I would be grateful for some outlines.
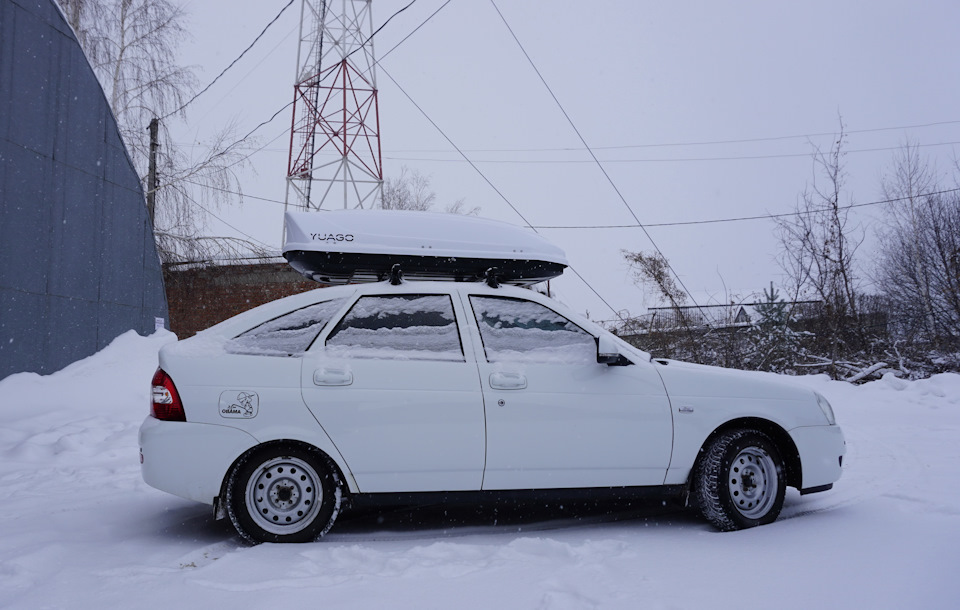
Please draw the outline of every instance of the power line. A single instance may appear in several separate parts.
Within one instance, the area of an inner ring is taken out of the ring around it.
[[[227,146],[224,150],[225,152],[244,142],[260,129],[274,120],[284,111],[289,108],[294,104],[295,100],[286,104],[278,110],[268,119],[262,122],[252,129],[246,135]],[[451,1],[447,0],[444,4],[428,17],[409,34],[386,53],[388,54],[409,38]],[[412,5],[417,0],[414,0],[396,12],[389,18],[365,41],[361,47],[366,44],[389,23],[392,19]],[[242,160],[261,150],[266,147],[261,148],[245,156]],[[378,60],[374,65],[380,64]],[[356,52],[359,48],[352,51]]]
[[[387,71],[381,65],[381,69],[394,84],[403,94],[417,109],[424,117],[447,141],[450,145],[454,147],[480,176],[523,221],[525,225],[532,229],[535,233],[539,231],[530,223],[516,207],[490,180],[456,145],[450,138],[426,113]],[[593,287],[573,266],[567,267],[616,315],[619,317],[619,313]]]
[[[384,59],[398,47],[411,37],[425,25],[438,13],[449,4],[453,0],[447,0],[413,30],[390,49],[384,53],[374,62],[373,66],[379,66],[380,62]],[[362,73],[365,77],[366,72]]]
[[[283,106],[277,111],[268,119],[260,123],[241,138],[235,141],[226,147],[221,154],[224,154],[244,142],[251,137],[259,130],[273,121],[285,110],[294,104],[294,101],[291,101]],[[409,38],[420,29],[428,22],[441,10],[452,0],[448,0],[432,13],[411,32],[401,40],[385,54],[380,58],[381,60],[388,54],[394,50]],[[219,191],[237,195],[242,197],[246,196],[251,198],[265,201],[272,202],[284,203],[276,200],[272,200],[267,198],[244,195],[239,192],[201,184],[189,180],[185,178],[182,178],[178,181],[184,181],[189,183]],[[247,159],[251,156],[263,150],[273,142],[285,133],[288,133],[285,131],[279,134],[271,140],[264,145],[257,149],[249,153],[233,163],[227,167],[231,167]],[[388,24],[392,19],[405,10],[411,6],[415,0],[396,12],[389,18],[363,43],[364,45],[368,42]],[[379,60],[375,63],[379,65]],[[164,186],[169,186],[169,184],[165,184]],[[284,7],[283,11],[284,10],[288,7]],[[276,21],[276,18],[273,20]],[[263,30],[266,31],[266,28]]]
[[[367,45],[387,24],[397,16],[411,7],[417,0],[412,0],[406,5],[398,10],[380,25],[377,30],[373,32],[370,36],[352,51],[343,57],[342,61],[344,61]]]
[[[255,127],[244,136],[226,147],[223,152],[224,154],[231,149],[249,139],[254,133],[274,120],[285,110],[294,104],[293,100],[282,107],[277,111],[268,119],[262,122]],[[251,155],[247,155],[244,159],[249,157]],[[271,142],[275,141],[276,137]]]
[[[251,199],[283,205],[285,202],[281,200],[273,199],[246,194],[241,192],[205,184],[190,180],[184,178],[183,182],[195,185],[204,188],[238,196],[247,199]]]
[[[269,51],[241,77],[237,81],[233,86],[228,89],[202,114],[196,120],[201,120],[211,112],[218,109],[217,104],[227,98],[234,91],[244,83],[245,79],[249,76],[278,50],[282,46],[288,42],[288,38],[292,36],[297,32],[299,25],[296,25],[285,34],[279,35],[280,41]]]
[[[248,238],[252,242],[272,250],[274,246],[265,243],[244,232],[226,221],[192,198],[188,197],[188,198],[192,203],[218,220],[228,227]]]
[[[181,112],[189,105],[208,90],[229,70],[242,58],[248,53],[264,35],[267,31],[296,0],[290,0],[263,29],[257,37],[225,68],[205,87],[177,109],[160,118],[161,121]]]
[[[635,221],[666,265],[695,305],[697,305],[696,299],[685,285],[679,275],[669,262],[655,241],[636,215],[621,192],[572,120],[521,43],[498,7],[495,0],[490,0],[493,6],[511,35],[548,92],[590,155]],[[611,307],[615,314],[620,315]]]
[[[242,193],[227,190],[205,185],[189,180],[189,177],[200,172],[195,170],[189,173],[185,176],[175,176],[170,179],[158,187],[157,191],[174,185],[180,182],[186,182],[200,186],[243,196]],[[255,154],[263,150],[279,138],[289,132],[285,130],[262,146],[256,149],[225,166],[222,169],[226,170],[239,164]],[[273,120],[283,109],[280,110],[271,119],[260,124],[259,126],[242,138],[228,146],[214,156],[214,158],[224,156],[233,147],[247,139],[258,129]]]
[[[271,144],[281,137],[288,134],[288,130],[285,129],[263,145],[240,158],[226,167],[229,168],[244,162],[252,156],[266,149]]]
[[[738,139],[665,143],[632,144],[601,146],[593,146],[592,150],[612,150],[693,146],[701,146],[731,144],[751,143],[797,139],[809,139],[818,137],[835,136],[837,132],[821,132],[817,133]],[[899,126],[871,128],[858,130],[846,131],[847,134],[856,134],[915,129],[947,125],[960,124],[960,119],[928,123]],[[469,153],[500,153],[523,152],[559,152],[582,151],[583,147],[555,147],[551,148],[523,148],[501,149],[463,149]],[[450,151],[434,149],[408,149],[394,151],[400,153],[444,153]]]
[[[827,211],[832,208],[821,208],[819,209],[740,217],[659,223],[643,223],[646,228],[715,224],[759,220],[767,220],[787,217],[807,215]],[[638,224],[610,224],[606,225],[526,225],[530,228],[537,230],[594,229],[626,229],[639,228]],[[187,179],[181,181],[205,188],[239,196],[271,203],[284,204],[282,200],[267,198],[204,184]],[[894,203],[910,199],[910,197],[902,197],[842,206],[844,210]],[[956,193],[960,192],[960,188],[924,193],[922,197]]]
[[[683,162],[700,162],[773,159],[784,158],[811,157],[809,153],[792,153],[761,155],[706,157],[623,159],[605,159],[602,163],[660,163]],[[593,164],[598,162],[594,159],[529,159],[519,160],[497,159],[474,159],[475,163],[498,164]],[[389,160],[453,163],[461,162],[461,159],[421,158],[386,156]],[[877,152],[900,150],[901,146],[845,150],[843,154]],[[919,147],[952,146],[960,145],[960,141],[922,144],[915,145]],[[581,151],[585,149],[564,149],[570,151]]]
[[[809,157],[811,153],[793,153],[762,155],[688,158],[604,159],[603,163],[655,163],[688,162],[724,161],[739,160],[757,160],[781,158]],[[497,164],[573,164],[596,163],[591,159],[524,159],[520,160],[498,159],[472,159],[474,163]],[[396,161],[406,161],[456,163],[464,162],[463,158],[435,158],[413,157],[386,155],[384,159]],[[844,150],[844,154],[891,151],[900,150],[901,146],[862,149]],[[916,147],[960,146],[960,141],[934,143],[916,144]],[[586,150],[581,148],[568,148],[566,149],[540,149],[544,151],[565,151],[569,152]],[[521,149],[515,150],[489,151],[487,152],[525,152]],[[466,153],[479,151],[467,149],[461,149]],[[269,149],[275,152],[281,152],[285,149]],[[262,146],[258,151],[267,148]],[[448,150],[438,152],[454,152]]]
[[[512,203],[486,176],[471,160],[433,120],[427,114],[423,109],[392,76],[386,69],[381,66],[381,69],[384,73],[421,114],[462,157],[518,216],[521,218],[526,226],[533,228],[534,227]]]
[[[785,213],[730,218],[662,223],[644,223],[644,227],[666,227],[724,223],[757,220],[764,220],[819,213],[832,210],[830,207],[810,210],[789,212]],[[633,224],[615,225],[539,225],[533,228],[540,229],[610,229],[637,228],[641,225]],[[842,210],[893,203],[910,199],[910,197],[903,197],[843,206]],[[959,188],[921,194],[922,197],[939,195],[960,192]]]

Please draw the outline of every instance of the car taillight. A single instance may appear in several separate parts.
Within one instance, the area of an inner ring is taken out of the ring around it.
[[[186,421],[185,414],[179,395],[171,377],[159,367],[152,379],[152,402],[151,415],[160,420],[169,421]]]

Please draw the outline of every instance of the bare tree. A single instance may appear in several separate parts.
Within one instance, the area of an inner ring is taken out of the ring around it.
[[[453,203],[447,206],[444,211],[447,213],[464,215],[469,216],[477,216],[481,209],[479,206],[468,206],[464,198],[460,198]]]
[[[911,338],[917,338],[928,344],[954,344],[960,341],[960,263],[960,197],[955,193],[941,193],[935,168],[920,157],[918,146],[908,142],[895,155],[892,167],[883,180],[883,192],[888,199],[897,200],[890,204],[882,236],[877,271],[880,287],[898,313],[898,327],[906,331]]]
[[[219,207],[232,191],[242,199],[234,171],[243,161],[244,145],[228,145],[235,128],[229,124],[201,149],[207,151],[198,157],[187,156],[172,143],[166,120],[186,117],[184,105],[198,81],[191,68],[179,65],[176,58],[177,47],[186,37],[183,8],[167,0],[60,0],[64,13],[74,30],[103,88],[135,167],[147,191],[156,187],[156,210],[154,222],[159,251],[164,262],[194,257],[209,258],[231,251],[242,252],[247,249],[241,240],[226,239],[222,244],[215,243],[218,238],[200,239],[207,227],[209,211],[196,200]],[[146,184],[150,148],[148,125],[154,117],[164,117],[159,126],[158,185]]]
[[[389,178],[384,182],[381,203],[381,208],[386,209],[420,211],[426,211],[432,208],[436,199],[435,193],[430,189],[429,178],[414,170],[410,170],[404,165],[399,176],[394,178]]]
[[[430,186],[430,179],[419,172],[403,166],[399,177],[389,178],[384,182],[380,208],[385,209],[422,211],[428,211],[432,209],[436,201],[436,195]],[[462,198],[445,207],[444,212],[465,215],[478,215],[480,207],[468,207]]]
[[[885,228],[882,234],[877,270],[878,284],[898,315],[897,326],[906,332],[908,339],[918,339],[933,346],[956,345],[960,340],[960,196],[955,192],[942,192],[938,183],[936,170],[921,158],[916,144],[907,143],[895,155],[891,169],[885,176],[882,183],[885,196],[896,201],[890,205]]]
[[[624,258],[628,263],[635,284],[642,287],[651,287],[655,290],[657,298],[668,302],[672,307],[679,309],[686,301],[686,293],[678,287],[674,281],[668,261],[659,253],[648,253],[623,250],[621,252]]]
[[[691,317],[684,305],[688,296],[675,282],[668,260],[658,252],[651,253],[622,250],[621,254],[628,263],[633,282],[645,291],[652,289],[654,298],[659,302],[667,302],[672,309],[669,314],[662,318],[645,317],[622,320],[620,331],[624,333],[638,332],[646,344],[641,346],[664,357],[672,357],[704,363],[703,342],[699,340],[703,337],[704,329],[697,328],[699,320],[696,314]]]
[[[800,196],[794,215],[777,219],[777,231],[781,246],[780,261],[782,268],[793,283],[794,301],[800,296],[811,296],[823,302],[825,327],[822,331],[826,336],[830,372],[833,377],[838,378],[837,361],[850,351],[863,345],[863,334],[858,311],[858,279],[855,269],[855,256],[864,236],[862,229],[849,226],[849,200],[845,203],[843,149],[845,136],[841,120],[840,133],[828,153],[816,148],[813,156],[815,169],[813,180]],[[826,180],[817,182],[818,173]],[[857,346],[850,345],[851,341],[859,342]]]

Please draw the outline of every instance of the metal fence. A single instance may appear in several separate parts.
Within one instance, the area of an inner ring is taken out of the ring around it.
[[[149,334],[168,315],[160,265],[138,175],[132,165],[101,88],[72,31],[52,0],[0,0],[0,378],[19,371],[52,372],[101,348],[127,329]]]

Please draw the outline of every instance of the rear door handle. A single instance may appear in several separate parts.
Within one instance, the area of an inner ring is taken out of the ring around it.
[[[525,376],[519,373],[505,372],[495,372],[490,375],[489,380],[490,387],[494,389],[507,390],[512,390],[525,389],[527,386],[527,380]]]
[[[320,386],[344,386],[351,385],[353,381],[353,376],[351,371],[343,369],[324,368],[315,370],[313,377],[314,384]]]

